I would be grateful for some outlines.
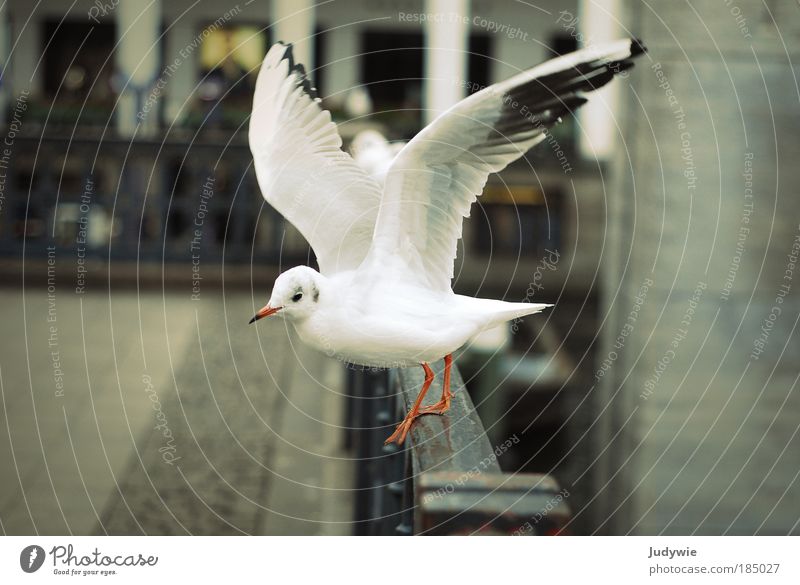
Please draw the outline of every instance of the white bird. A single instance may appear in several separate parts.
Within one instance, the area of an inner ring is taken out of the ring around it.
[[[394,160],[382,186],[341,149],[342,141],[328,111],[322,109],[301,65],[294,64],[290,45],[276,44],[267,52],[256,85],[249,137],[259,186],[266,200],[305,235],[316,255],[320,271],[301,265],[278,275],[268,302],[249,322],[277,313],[291,322],[304,343],[340,360],[370,367],[424,367],[425,381],[415,404],[388,440],[402,444],[414,420],[422,414],[447,412],[451,398],[449,383],[453,352],[482,330],[553,306],[548,304],[516,303],[457,295],[451,289],[457,243],[461,236],[462,222],[493,171],[497,173],[543,139],[549,127],[587,100],[581,95],[607,84],[615,74],[632,66],[631,58],[646,51],[639,41],[627,39],[584,49],[549,61],[475,93],[450,108],[408,142]],[[445,374],[440,401],[424,409],[420,405],[434,377],[428,363],[445,358]]]
[[[386,177],[396,156],[404,147],[406,143],[402,141],[390,142],[379,131],[372,129],[367,129],[358,133],[353,139],[349,148],[350,153],[357,165],[363,169],[370,176],[376,180],[382,188],[385,183]]]

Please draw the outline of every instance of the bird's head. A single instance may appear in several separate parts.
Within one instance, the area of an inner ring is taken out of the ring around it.
[[[284,317],[295,320],[300,320],[309,316],[317,309],[320,299],[323,277],[318,271],[306,266],[299,266],[286,271],[279,275],[274,284],[272,294],[267,305],[260,309],[250,321],[252,323],[264,317],[278,313]]]

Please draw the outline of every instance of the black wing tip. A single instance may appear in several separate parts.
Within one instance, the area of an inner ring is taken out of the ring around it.
[[[564,104],[567,109],[571,112],[579,108],[588,102],[588,98],[579,94],[575,94],[574,96],[564,99]]]
[[[314,100],[319,100],[318,90],[312,84],[306,72],[304,65],[300,63],[296,63],[293,54],[293,44],[289,42],[279,41],[276,43],[286,47],[283,58],[287,60],[289,64],[289,70],[298,74],[299,84],[303,89],[305,93]]]
[[[634,63],[633,59],[648,52],[647,48],[641,40],[637,38],[630,38],[630,56],[627,58],[619,61],[615,61],[608,64],[607,68],[615,75],[628,70],[634,67]]]
[[[631,58],[648,52],[648,50],[646,46],[641,39],[637,38],[631,38]]]

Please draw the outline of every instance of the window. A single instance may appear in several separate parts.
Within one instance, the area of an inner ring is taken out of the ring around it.
[[[112,55],[115,42],[115,25],[105,23],[99,24],[80,22],[46,20],[44,24],[43,45],[44,94],[51,98],[57,95],[60,102],[81,102],[88,97],[93,102],[113,102],[114,98],[111,82],[114,64]]]
[[[257,75],[266,51],[268,38],[264,27],[253,25],[232,25],[216,26],[212,24],[200,29],[198,36],[202,39],[198,53],[199,83],[195,94],[197,98],[187,117],[186,124],[190,127],[201,127],[205,129],[236,129],[245,126],[250,113]]]
[[[391,128],[408,122],[411,126],[400,132],[408,139],[420,128],[424,69],[424,35],[422,31],[368,30],[363,33],[361,42],[362,62],[361,80],[371,97],[375,113],[390,110],[404,110],[387,117],[395,117],[394,124],[388,119],[384,120]],[[489,84],[491,69],[492,38],[489,34],[471,34],[469,40],[468,79],[477,85],[485,86]]]
[[[396,108],[410,108],[417,109],[421,107],[421,96],[424,61],[424,41],[422,32],[373,31],[364,32],[362,39],[362,69],[361,82],[366,85],[377,111]]]

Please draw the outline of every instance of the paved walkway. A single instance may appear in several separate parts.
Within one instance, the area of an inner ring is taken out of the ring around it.
[[[186,294],[149,292],[138,297],[134,291],[77,295],[59,290],[49,298],[45,287],[26,290],[0,290],[0,318],[4,333],[0,347],[0,477],[0,529],[7,534],[240,534],[345,534],[350,532],[352,466],[341,449],[342,366],[302,348],[279,320],[248,327],[254,308],[250,295],[203,291],[200,301],[191,301]]]

